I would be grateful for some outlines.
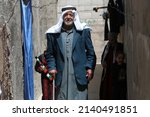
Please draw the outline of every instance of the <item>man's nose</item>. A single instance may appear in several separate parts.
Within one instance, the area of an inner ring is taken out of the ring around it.
[[[68,13],[67,18],[71,18],[71,15],[69,14]]]

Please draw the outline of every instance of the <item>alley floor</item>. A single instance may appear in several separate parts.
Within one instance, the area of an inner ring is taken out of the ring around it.
[[[97,64],[96,67],[95,71],[94,78],[90,81],[88,89],[88,99],[91,100],[98,100],[99,99],[99,95],[100,83],[101,77],[102,69],[100,64]]]

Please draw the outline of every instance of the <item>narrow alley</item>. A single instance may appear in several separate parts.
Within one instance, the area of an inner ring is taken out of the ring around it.
[[[41,74],[37,73],[34,68],[36,62],[35,57],[41,54],[46,48],[47,41],[45,35],[46,30],[55,24],[56,24],[61,14],[61,8],[66,5],[70,4],[76,7],[80,17],[82,23],[84,22],[92,29],[91,36],[95,51],[97,59],[95,72],[93,80],[89,83],[88,90],[88,96],[89,100],[99,100],[99,94],[102,71],[101,58],[104,48],[108,41],[106,37],[107,28],[118,25],[120,20],[116,20],[112,24],[109,22],[107,27],[106,22],[110,20],[106,18],[108,10],[108,6],[110,5],[110,8],[114,9],[121,14],[121,18],[124,17],[124,23],[120,26],[118,31],[115,27],[110,30],[117,31],[118,35],[117,39],[121,44],[122,42],[125,55],[125,61],[127,65],[127,92],[128,100],[150,100],[150,77],[150,63],[150,23],[149,25],[150,19],[149,8],[150,0],[86,0],[86,2],[82,0],[70,1],[72,0],[4,0],[0,2],[0,65],[0,100],[28,100],[32,99],[37,100],[41,99],[42,90],[41,83]],[[28,30],[22,29],[27,27],[22,24],[30,24],[30,29]],[[112,2],[116,4],[116,6],[112,6],[108,2]],[[25,64],[26,62],[28,66],[27,68],[29,70],[25,70]],[[24,8],[28,13],[27,17],[24,11],[23,13]],[[121,8],[117,6],[121,3],[123,3]],[[27,20],[22,19],[24,15]],[[23,32],[28,32],[24,35]],[[25,37],[30,39],[25,40]],[[27,10],[26,4],[29,8]],[[21,3],[23,4],[21,8]],[[25,41],[29,43],[26,44]],[[96,10],[93,8],[97,8]]]

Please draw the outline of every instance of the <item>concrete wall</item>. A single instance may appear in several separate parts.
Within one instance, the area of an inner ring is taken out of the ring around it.
[[[33,47],[34,56],[40,55],[46,48],[47,40],[46,42],[45,34],[46,30],[50,27],[56,23],[57,15],[57,0],[32,0],[33,19],[33,40],[34,44]],[[35,94],[35,99],[41,99],[41,77],[39,73],[35,72],[34,74]],[[34,59],[34,63],[35,65],[35,61]]]
[[[20,26],[21,28],[20,13],[20,5],[19,0],[4,0],[0,2],[0,28],[6,30],[2,33],[3,35],[5,31],[7,36],[4,36],[4,39],[6,40],[2,40],[3,46],[2,54],[8,53],[6,57],[5,55],[5,58],[1,58],[3,59],[3,63],[1,64],[7,64],[7,70],[6,72],[4,67],[3,70],[4,70],[2,74],[3,74],[2,78],[11,80],[10,84],[11,86],[10,90],[11,98],[8,99],[23,99],[23,75],[22,62],[23,64],[22,57],[22,44],[21,33]],[[3,75],[7,73],[9,75],[9,79],[7,75]],[[5,89],[3,93],[7,93],[5,91]],[[6,50],[4,49],[9,48]],[[8,98],[3,98],[6,99]],[[8,86],[8,83],[7,84]]]
[[[0,99],[10,99],[19,100],[24,99],[23,92],[24,92],[23,85],[23,64],[22,47],[21,26],[20,5],[20,0],[4,0],[0,2],[0,50],[1,48],[0,53],[1,55],[0,60],[0,64],[2,64],[0,68],[0,89],[2,89],[2,97],[0,93]],[[57,4],[57,0],[32,0],[33,20],[33,62],[35,65],[35,61],[34,56],[36,56],[43,52],[46,47],[45,31],[50,27],[53,25],[56,20],[57,15],[56,14],[57,10],[56,6]],[[40,74],[39,74],[34,71],[34,79],[35,99],[41,98],[41,83]]]
[[[126,20],[125,21],[125,36],[124,34],[125,40],[124,38],[125,49],[127,56],[127,68],[128,86],[128,95],[129,99],[150,99],[150,84],[149,86],[150,80],[150,71],[149,73],[150,67],[150,22],[150,18],[149,9],[150,1],[148,0],[126,0],[125,3],[125,12],[126,10],[125,16]]]
[[[98,12],[93,11],[93,7],[102,6],[103,6],[107,5],[107,1],[105,0],[85,0],[87,1],[81,0],[73,0],[75,1],[69,0],[58,0],[58,15],[59,13],[58,18],[61,12],[61,8],[64,6],[68,5],[72,5],[76,7],[77,7],[78,12],[80,17],[81,22],[86,22],[92,29],[92,34],[91,32],[92,39],[96,53],[97,57],[97,64],[100,64],[101,53],[102,53],[104,46],[106,42],[104,42],[104,21],[101,15],[102,15],[102,14],[104,10],[105,9],[98,10]]]

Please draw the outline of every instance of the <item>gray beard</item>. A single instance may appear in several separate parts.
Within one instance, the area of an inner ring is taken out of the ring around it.
[[[67,26],[71,26],[73,23],[73,21],[68,22],[64,21],[64,24]]]

